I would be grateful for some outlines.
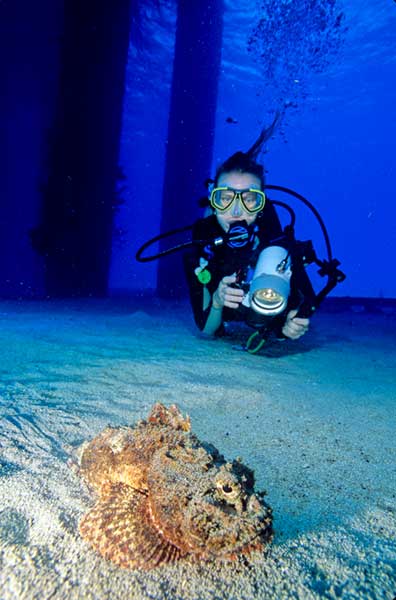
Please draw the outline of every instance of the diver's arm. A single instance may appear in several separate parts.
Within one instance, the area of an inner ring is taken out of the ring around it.
[[[216,308],[212,305],[208,318],[202,332],[203,333],[209,336],[214,336],[216,332],[222,324],[222,307]]]
[[[225,306],[232,309],[237,309],[243,300],[244,294],[243,290],[232,286],[237,280],[235,272],[233,275],[223,277],[213,295],[211,299],[207,288],[204,292],[204,309],[209,306],[210,301],[211,302],[209,315],[202,332],[209,335],[214,335],[222,322],[222,315],[223,307]]]
[[[214,293],[211,299],[208,289],[204,289],[204,307],[209,306],[210,303],[210,311],[206,322],[204,327],[202,331],[205,335],[213,336],[219,328],[222,323],[222,318],[223,306],[216,297],[217,289]]]

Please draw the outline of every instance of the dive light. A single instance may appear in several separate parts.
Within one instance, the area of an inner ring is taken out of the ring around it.
[[[285,248],[278,246],[271,246],[266,248],[260,253],[250,286],[249,293],[247,297],[248,304],[253,310],[261,315],[268,316],[275,316],[283,312],[287,305],[290,293],[291,263],[290,255]]]

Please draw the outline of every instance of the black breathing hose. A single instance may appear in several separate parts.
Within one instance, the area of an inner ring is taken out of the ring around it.
[[[294,191],[286,187],[273,185],[266,185],[264,189],[268,189],[280,191],[287,193],[293,196],[299,200],[309,208],[315,216],[321,228],[324,238],[326,246],[329,263],[332,259],[332,252],[331,245],[327,230],[325,225],[321,216],[317,210],[306,198]],[[277,203],[276,201],[272,201],[273,203]]]
[[[168,232],[160,234],[149,240],[142,245],[137,252],[135,257],[137,261],[143,263],[152,261],[180,250],[187,247],[191,246],[194,242],[190,241],[183,243],[162,251],[154,255],[146,257],[142,257],[143,252],[151,245],[167,237],[181,233],[185,231],[192,230],[193,225],[189,225],[184,227],[172,230]]]
[[[191,240],[177,245],[150,256],[143,257],[142,254],[148,247],[162,239],[194,229],[192,224],[157,235],[146,242],[137,251],[135,257],[138,262],[144,263],[152,261],[196,244],[208,243],[213,240]],[[326,227],[319,213],[316,209],[306,198],[294,191],[284,186],[270,185],[266,185],[264,189],[279,191],[286,193],[298,199],[311,210],[320,225],[327,249],[328,261],[332,262],[332,253],[330,241]],[[276,200],[271,200],[272,204],[277,205],[288,211],[291,218],[289,227],[294,229],[295,221],[295,214],[292,208],[286,203]]]

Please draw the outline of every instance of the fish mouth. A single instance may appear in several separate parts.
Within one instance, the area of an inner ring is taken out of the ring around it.
[[[264,543],[268,542],[272,536],[271,518],[266,518],[264,514],[258,515],[241,514],[232,506],[209,499],[205,499],[206,506],[196,506],[196,510],[190,513],[184,529],[187,533],[188,542],[191,547],[195,547],[195,552],[201,555],[201,558],[209,559],[215,557],[226,559],[233,559],[239,554],[247,554],[257,550],[261,551],[264,547]]]

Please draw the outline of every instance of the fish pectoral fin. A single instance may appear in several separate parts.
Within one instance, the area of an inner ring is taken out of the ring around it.
[[[149,570],[159,565],[174,562],[179,559],[181,554],[178,548],[167,541],[154,525],[149,509],[147,495],[121,484],[112,487],[113,493],[100,500],[82,519],[79,526],[80,535],[98,552],[105,558],[122,567]]]

